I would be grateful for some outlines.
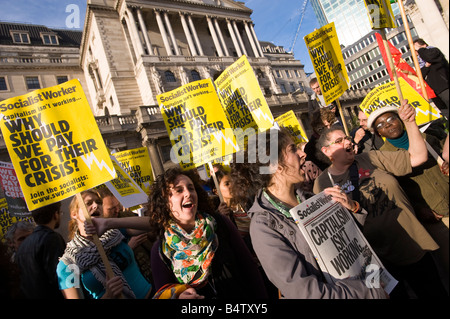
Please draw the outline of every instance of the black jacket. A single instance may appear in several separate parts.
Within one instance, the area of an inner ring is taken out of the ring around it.
[[[445,90],[449,88],[449,66],[448,62],[442,52],[437,48],[420,48],[418,52],[421,58],[426,62],[432,64],[428,67],[422,67],[421,70],[423,76],[426,81],[436,94],[438,94]]]
[[[20,246],[15,257],[20,270],[20,284],[22,296],[27,299],[63,299],[63,296],[59,289],[57,278],[56,269],[59,259],[63,255],[66,245],[64,239],[60,234],[45,226],[39,225],[34,230],[32,234],[28,236]]]

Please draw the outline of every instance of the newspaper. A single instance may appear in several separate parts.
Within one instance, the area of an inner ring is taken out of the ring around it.
[[[392,291],[398,282],[384,267],[360,230],[350,212],[339,203],[332,200],[331,196],[321,192],[291,209],[290,212],[308,243],[318,263],[328,282],[334,282],[345,279],[359,279],[365,282],[367,287],[372,288],[383,287],[388,294]]]

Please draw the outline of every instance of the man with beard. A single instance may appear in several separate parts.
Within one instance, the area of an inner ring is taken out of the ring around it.
[[[59,259],[63,255],[66,245],[64,239],[60,234],[54,231],[59,227],[61,219],[61,202],[51,204],[32,211],[32,216],[37,225],[32,234],[25,239],[19,248],[16,254],[16,261],[20,270],[20,284],[21,296],[27,299],[64,299],[59,289],[57,280],[56,269]]]

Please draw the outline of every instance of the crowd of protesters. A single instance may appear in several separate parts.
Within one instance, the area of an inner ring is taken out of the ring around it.
[[[335,105],[324,106],[317,80],[309,83],[317,96],[312,101],[311,123],[313,130],[308,142],[297,145],[287,129],[273,127],[265,137],[266,149],[272,149],[270,145],[277,145],[276,161],[270,163],[270,173],[261,173],[261,167],[268,164],[247,160],[257,148],[248,146],[239,152],[244,161],[234,162],[228,167],[219,166],[210,181],[203,181],[196,170],[183,171],[172,167],[156,178],[151,186],[145,216],[138,217],[122,207],[119,201],[105,188],[86,190],[72,200],[68,212],[63,212],[60,203],[45,206],[32,212],[33,222],[18,222],[9,229],[6,236],[8,247],[1,243],[0,296],[4,298],[33,299],[214,299],[308,299],[428,299],[448,298],[448,238],[449,188],[448,165],[448,134],[436,127],[428,133],[421,133],[417,124],[415,109],[405,99],[400,107],[393,106],[377,109],[367,118],[363,112],[356,114],[360,124],[347,137]],[[330,195],[354,216],[365,237],[386,268],[399,282],[390,295],[381,287],[370,287],[361,279],[347,279],[329,282],[319,266],[316,257],[288,211],[321,191]],[[416,50],[425,61],[433,51],[418,42]],[[55,230],[60,226],[69,227],[68,242]],[[61,225],[62,213],[70,213],[70,225]],[[430,147],[444,159],[440,163],[429,152]],[[102,244],[105,256],[96,248],[95,237]],[[91,218],[92,223],[86,221],[83,204]],[[264,137],[260,133],[254,141]]]

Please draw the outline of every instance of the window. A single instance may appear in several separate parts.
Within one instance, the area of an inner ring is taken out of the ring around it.
[[[280,71],[278,70],[274,71],[276,72],[276,75],[279,79],[281,76]]]
[[[165,73],[165,77],[167,82],[176,82],[176,79],[174,73],[170,71],[166,71]]]
[[[30,43],[29,34],[26,32],[13,31],[11,33],[13,40],[14,43],[19,43],[28,44]]]
[[[7,91],[8,89],[7,85],[6,78],[2,76],[1,78],[0,76],[0,91]]]
[[[68,81],[68,77],[66,76],[58,76],[56,78],[57,80],[57,84],[61,84]]]
[[[201,80],[201,78],[199,72],[195,70],[192,70],[191,72],[191,76],[193,80],[194,81]]]
[[[295,87],[293,82],[290,82],[290,88],[292,92],[295,91]]]
[[[26,81],[27,89],[29,90],[40,89],[40,87],[39,78],[37,76],[33,76],[31,77],[26,77]]]
[[[291,77],[289,71],[290,70],[285,70],[285,71],[287,78],[290,78]]]
[[[284,84],[280,84],[280,86],[282,93],[286,94],[287,92]]]
[[[44,44],[52,45],[56,45],[58,44],[58,40],[56,35],[52,34],[41,34],[41,37]]]

